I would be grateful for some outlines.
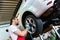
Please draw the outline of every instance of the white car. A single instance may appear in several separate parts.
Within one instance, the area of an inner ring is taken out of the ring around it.
[[[18,18],[20,22],[19,23],[21,27],[25,27],[26,29],[26,25],[30,24],[29,25],[31,29],[30,30],[31,34],[32,32],[33,37],[37,37],[41,32],[42,34],[43,26],[44,28],[44,23],[48,21],[50,19],[51,15],[49,14],[52,14],[53,7],[55,3],[55,0],[20,0],[16,8],[13,16],[19,17]],[[48,22],[47,24],[49,24]]]

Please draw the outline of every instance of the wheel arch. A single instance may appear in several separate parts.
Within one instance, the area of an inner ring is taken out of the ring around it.
[[[37,18],[33,13],[29,11],[25,11],[22,16],[22,24],[24,27],[23,19],[24,21],[27,15],[32,15],[36,18]]]

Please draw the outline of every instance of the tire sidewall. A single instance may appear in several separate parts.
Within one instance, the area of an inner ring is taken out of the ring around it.
[[[26,29],[25,24],[25,22],[28,17],[32,18],[33,19],[34,19],[36,26],[35,34],[34,32],[32,35],[34,37],[36,37],[42,32],[43,28],[42,20],[40,19],[35,18],[33,15],[30,15],[26,16],[26,17],[24,21],[24,26]],[[41,29],[40,27],[41,24]]]

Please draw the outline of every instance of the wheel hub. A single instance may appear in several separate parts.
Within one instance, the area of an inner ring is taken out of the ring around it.
[[[25,27],[28,23],[29,24],[30,30],[30,31],[32,34],[35,33],[36,29],[35,21],[31,18],[27,18],[25,21]]]

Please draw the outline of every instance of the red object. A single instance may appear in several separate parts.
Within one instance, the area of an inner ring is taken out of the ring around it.
[[[17,40],[25,40],[25,37],[21,36],[18,36]]]
[[[53,2],[51,1],[46,4],[48,5],[52,3]]]

